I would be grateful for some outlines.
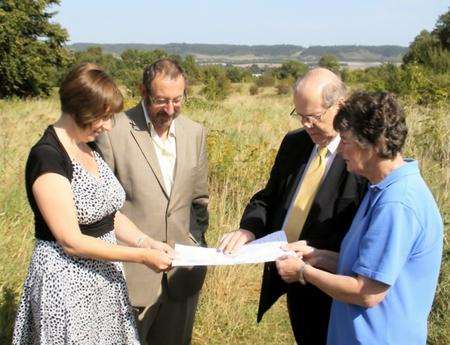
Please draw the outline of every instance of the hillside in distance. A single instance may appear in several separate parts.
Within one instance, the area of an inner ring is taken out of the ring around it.
[[[318,61],[323,54],[333,54],[342,62],[400,62],[403,55],[407,51],[406,47],[390,45],[376,46],[349,45],[331,46],[316,46],[304,47],[296,45],[242,45],[220,44],[194,44],[180,43],[158,44],[107,44],[85,43],[75,43],[67,46],[74,51],[81,51],[94,46],[101,47],[104,52],[119,55],[125,50],[129,49],[146,50],[154,50],[158,49],[163,50],[171,54],[176,54],[182,56],[192,55],[196,57],[197,61],[201,63],[228,63],[237,64],[260,63],[281,63],[287,60],[298,60],[309,63],[313,63]]]

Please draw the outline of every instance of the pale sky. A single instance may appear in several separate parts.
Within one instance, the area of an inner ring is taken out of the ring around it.
[[[439,16],[447,11],[450,5],[450,1],[434,0],[305,0],[239,0],[168,0],[164,1],[136,0],[121,1],[113,0],[62,0],[61,5],[55,8],[59,13],[53,18],[69,31],[70,43],[82,42],[105,43],[208,43],[256,45],[293,44],[305,46],[318,45],[396,45],[407,46],[422,29],[432,30]]]

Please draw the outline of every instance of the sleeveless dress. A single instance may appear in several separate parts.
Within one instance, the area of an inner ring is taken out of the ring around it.
[[[12,344],[75,344],[80,345],[90,344],[94,345],[113,344],[139,344],[139,340],[134,313],[130,305],[121,262],[115,262],[86,259],[67,255],[56,241],[36,240],[36,241],[16,318]],[[97,152],[93,151],[99,173],[98,179],[77,162],[72,160],[73,173],[71,184],[79,224],[92,224],[120,209],[125,199],[125,192],[113,173]],[[115,231],[110,231],[97,238],[111,244],[116,244]]]

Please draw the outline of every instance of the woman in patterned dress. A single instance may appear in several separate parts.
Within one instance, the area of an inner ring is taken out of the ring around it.
[[[49,126],[42,137],[31,149],[26,166],[26,186],[29,202],[34,214],[36,242],[18,311],[13,336],[13,344],[139,344],[135,318],[129,302],[121,261],[141,263],[158,272],[170,269],[174,251],[166,244],[152,239],[139,230],[128,218],[119,211],[125,199],[124,191],[112,172],[103,160],[99,151],[93,142],[100,133],[111,129],[113,116],[124,108],[122,95],[110,77],[95,64],[83,63],[74,67],[65,78],[60,87],[60,95],[62,114],[56,123]],[[126,245],[117,245],[117,238]]]

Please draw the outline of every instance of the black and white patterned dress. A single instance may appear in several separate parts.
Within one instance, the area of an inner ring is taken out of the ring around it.
[[[91,344],[95,345],[110,344],[139,344],[135,317],[129,302],[126,284],[121,263],[79,258],[67,255],[56,241],[38,240],[37,238],[16,319],[12,344]],[[125,197],[124,191],[114,175],[98,153],[94,151],[99,173],[99,180],[77,162],[72,160],[73,173],[71,183],[79,224],[92,224],[117,211],[123,204]],[[112,244],[116,243],[115,231],[109,231],[97,238]]]

